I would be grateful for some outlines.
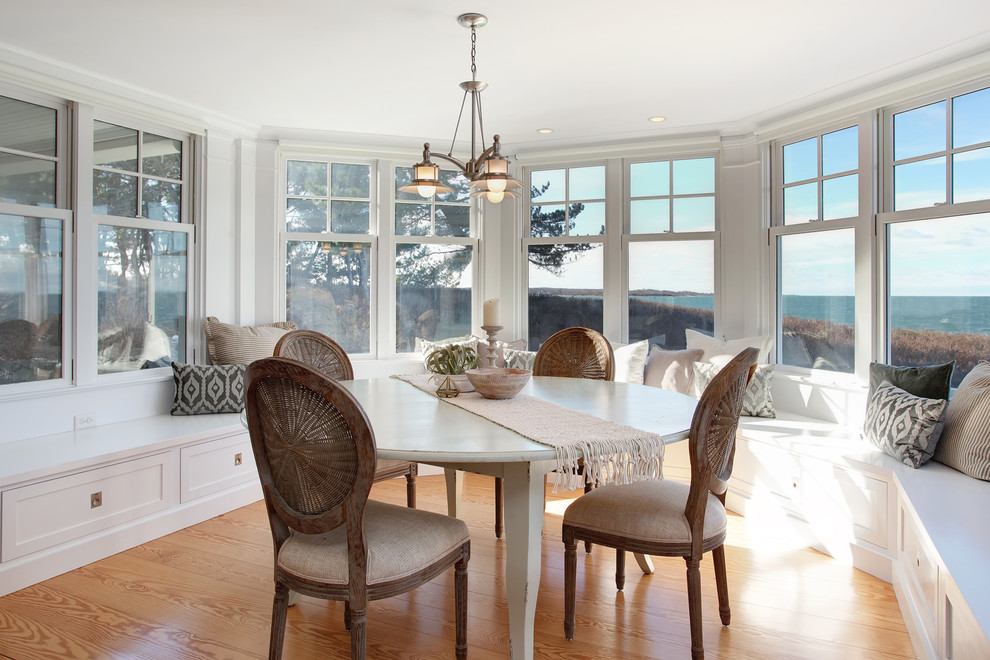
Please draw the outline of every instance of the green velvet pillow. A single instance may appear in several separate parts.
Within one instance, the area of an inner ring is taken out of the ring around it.
[[[913,367],[900,367],[874,362],[870,364],[870,379],[869,396],[871,400],[880,383],[886,381],[914,396],[930,399],[943,399],[948,400],[951,380],[954,366],[954,361],[945,364]]]

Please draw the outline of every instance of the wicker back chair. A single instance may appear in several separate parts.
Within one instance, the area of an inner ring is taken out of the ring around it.
[[[594,330],[581,327],[572,327],[557,332],[545,341],[538,350],[533,367],[533,376],[552,376],[606,380],[613,381],[615,372],[614,355],[611,346],[602,334]]]
[[[369,421],[357,400],[341,385],[301,362],[283,358],[265,358],[249,364],[245,377],[248,426],[274,541],[275,581],[269,654],[270,660],[280,659],[284,638],[289,591],[345,603],[345,625],[351,632],[351,658],[363,659],[366,655],[367,601],[403,593],[425,583],[453,565],[455,569],[455,645],[457,658],[466,658],[466,631],[467,565],[471,549],[468,531],[464,522],[444,515],[368,500],[375,471],[375,438]]]
[[[597,331],[581,327],[571,327],[555,333],[542,344],[537,353],[532,371],[534,376],[550,376],[614,381],[615,366],[613,350],[605,337]],[[502,478],[496,478],[494,487],[495,505],[495,533],[497,538],[501,538],[504,528],[504,484]],[[583,471],[583,461],[579,460],[578,472]],[[585,492],[589,491],[592,486],[586,483]]]
[[[313,366],[325,376],[334,380],[354,380],[353,369],[347,354],[339,344],[329,337],[319,332],[310,330],[293,330],[281,337],[274,349],[274,356],[294,359]],[[407,505],[414,509],[416,505],[416,480],[418,473],[418,463],[391,459],[378,459],[374,481],[378,482],[402,476],[406,477],[407,497]]]
[[[576,545],[579,540],[616,548],[616,587],[622,591],[624,584],[625,551],[657,556],[683,557],[686,562],[693,660],[701,660],[704,655],[700,574],[699,565],[704,552],[712,551],[721,620],[727,627],[730,617],[723,543],[727,533],[727,519],[724,502],[734,456],[736,429],[747,385],[755,369],[759,353],[757,348],[746,348],[718,373],[702,394],[694,414],[688,440],[691,469],[691,484],[668,480],[649,480],[626,485],[605,485],[575,500],[565,511],[561,534],[565,547],[565,635],[569,640],[574,638],[577,560]]]

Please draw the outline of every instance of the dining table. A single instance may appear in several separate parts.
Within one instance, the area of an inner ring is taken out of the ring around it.
[[[474,413],[397,378],[376,378],[341,382],[362,405],[373,427],[379,458],[408,460],[444,468],[449,515],[459,516],[464,471],[504,479],[505,568],[511,659],[532,660],[534,653],[534,621],[541,569],[541,553],[545,500],[545,476],[558,468],[557,450]],[[659,435],[665,445],[687,438],[697,400],[689,396],[645,385],[575,378],[533,377],[519,393],[623,426]],[[572,428],[559,428],[559,434],[574,433]]]

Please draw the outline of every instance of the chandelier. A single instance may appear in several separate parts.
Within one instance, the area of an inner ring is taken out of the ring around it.
[[[499,203],[506,197],[518,197],[523,184],[508,173],[509,160],[500,154],[500,136],[495,134],[490,147],[485,148],[484,127],[482,112],[481,93],[488,85],[476,78],[476,29],[487,24],[487,17],[478,13],[465,13],[457,17],[458,24],[471,29],[471,80],[460,83],[464,93],[449,153],[445,154],[431,154],[429,143],[424,143],[423,161],[413,166],[414,175],[412,182],[398,189],[403,192],[417,193],[427,199],[438,193],[448,193],[453,191],[439,180],[439,167],[431,161],[431,155],[455,164],[469,181],[472,197],[483,196],[493,203]],[[471,157],[465,163],[453,157],[453,149],[469,93],[471,101]],[[476,156],[479,136],[481,153]]]

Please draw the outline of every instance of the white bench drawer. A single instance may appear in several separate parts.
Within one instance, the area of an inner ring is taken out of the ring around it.
[[[914,517],[902,504],[899,508],[900,527],[898,559],[908,576],[908,588],[914,593],[916,601],[923,606],[923,622],[929,639],[934,639],[936,615],[938,606],[938,590],[939,568],[929,548],[927,538],[920,533]]]
[[[171,507],[174,496],[174,453],[166,452],[7,490],[2,493],[2,528],[0,534],[0,561],[7,561]]]
[[[220,491],[258,478],[249,436],[245,433],[182,448],[180,459],[180,499],[182,503]]]

